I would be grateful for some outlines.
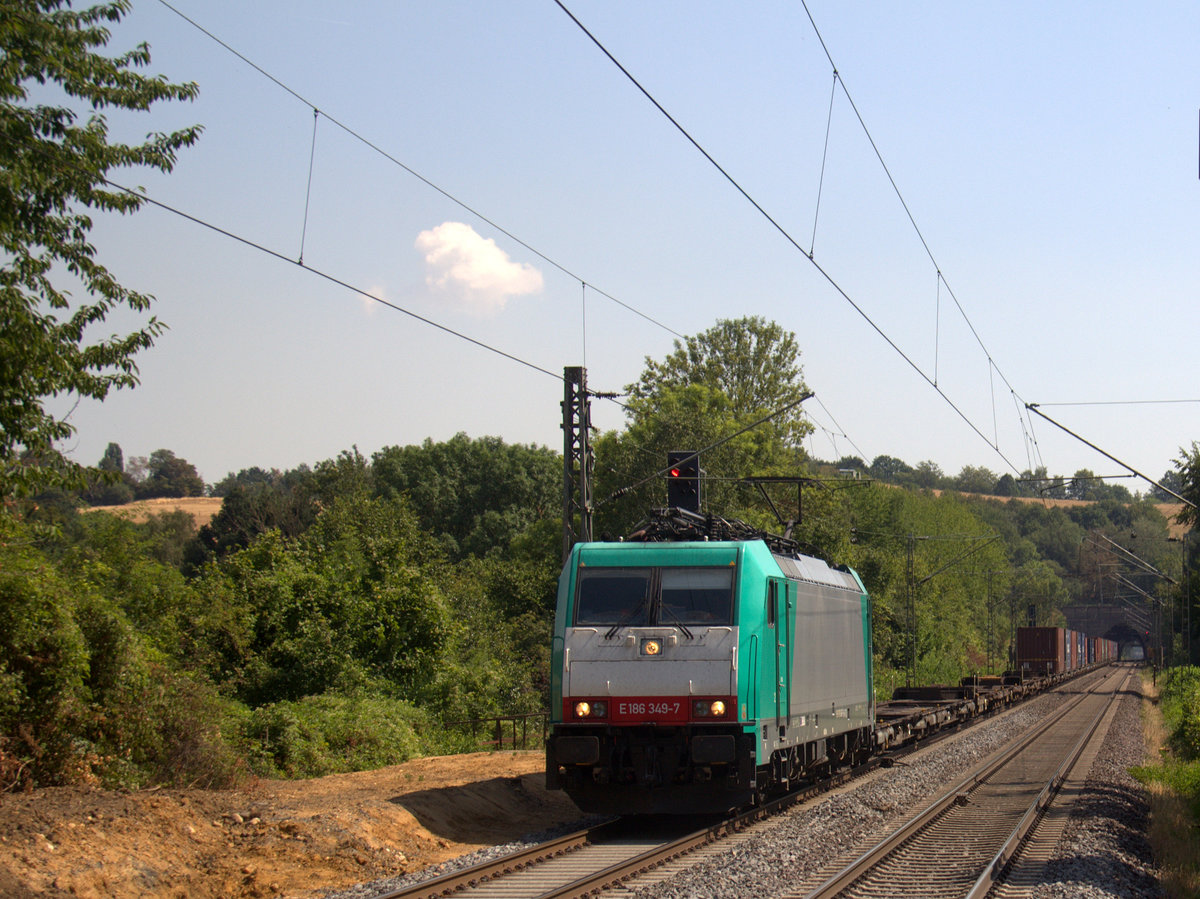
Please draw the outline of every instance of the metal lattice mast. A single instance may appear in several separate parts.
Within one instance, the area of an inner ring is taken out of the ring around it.
[[[574,543],[591,541],[593,536],[593,511],[591,487],[594,458],[590,445],[590,412],[586,381],[586,369],[580,366],[564,368],[564,399],[562,403],[564,440],[563,449],[564,474],[563,479],[563,560],[565,561]]]

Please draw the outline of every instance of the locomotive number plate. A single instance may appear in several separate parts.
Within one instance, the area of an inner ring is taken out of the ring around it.
[[[632,697],[612,699],[612,713],[614,721],[681,722],[687,721],[688,709],[687,701],[681,698],[659,697]]]

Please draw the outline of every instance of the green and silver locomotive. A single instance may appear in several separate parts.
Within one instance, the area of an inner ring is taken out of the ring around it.
[[[551,727],[547,742],[547,786],[564,789],[581,809],[589,812],[627,814],[720,812],[752,804],[779,787],[870,755],[874,728],[870,599],[857,573],[799,553],[774,551],[761,539],[678,542],[580,543],[573,548],[559,580],[551,669]]]

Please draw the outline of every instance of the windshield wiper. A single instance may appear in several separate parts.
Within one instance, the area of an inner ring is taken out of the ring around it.
[[[661,622],[663,612],[665,611],[668,616],[675,621],[674,623],[688,640],[693,640],[693,634],[669,605],[663,604],[660,600],[659,605],[659,618]]]
[[[648,596],[644,595],[640,603],[628,612],[604,634],[604,640],[612,639],[622,627],[626,626],[641,616],[647,606]]]

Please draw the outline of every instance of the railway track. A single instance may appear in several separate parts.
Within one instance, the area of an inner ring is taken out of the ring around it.
[[[1040,843],[1036,836],[1037,826],[1058,788],[1068,781],[1077,759],[1092,751],[1093,738],[1105,732],[1101,725],[1131,673],[1125,669],[1101,673],[1081,694],[1016,743],[977,767],[926,809],[889,833],[865,852],[827,868],[817,886],[790,894],[807,899],[898,896],[979,898],[989,894],[1004,877],[1012,875],[1003,895],[1022,895],[1020,880],[1033,884],[1040,869],[1036,862],[1058,838],[1049,832]],[[1031,847],[1022,865],[1018,851],[1023,844]],[[1051,820],[1061,822],[1065,816],[1061,813]]]
[[[613,821],[383,895],[378,899],[479,898],[580,897],[623,886],[657,869],[670,871],[672,861],[719,842],[722,850],[758,822],[889,762],[877,758],[864,765],[745,813],[695,829],[695,822],[686,832],[671,823]],[[973,771],[939,802],[943,818],[959,821],[971,837],[935,833],[921,840],[934,847],[955,846],[954,863],[936,862],[939,870],[957,871],[944,888],[922,878],[922,861],[898,863],[908,874],[884,873],[881,887],[855,886],[865,892],[839,892],[860,875],[833,877],[814,893],[807,887],[792,895],[818,897],[833,895],[983,895],[987,892],[968,893],[984,871],[1015,871],[1010,881],[1036,882],[1039,867],[1016,856],[1012,820],[1019,819],[1044,784],[1028,785],[1028,775],[1001,774],[1001,764],[1008,761],[1009,769],[1034,769],[1027,747],[1057,748],[1058,763],[1038,762],[1038,772],[1048,765],[1058,772],[1066,741],[1080,751],[1079,725],[1070,725],[1070,720],[1087,718],[1093,729],[1100,717],[1095,706],[1106,702],[1129,672],[1121,669],[1115,678],[1100,672],[1077,687],[1082,692],[1039,727],[986,766],[996,772]],[[938,742],[932,737],[894,754],[893,759]],[[1003,816],[992,803],[991,793],[1009,796]],[[950,737],[961,731],[953,729],[936,737]],[[1019,888],[1010,887],[1007,895],[1022,895]],[[1069,725],[1075,736],[1060,736]],[[1025,853],[1036,861],[1039,849]],[[908,835],[921,827],[913,824]],[[969,877],[960,871],[974,870]]]
[[[629,881],[659,880],[684,863],[682,857],[718,843],[722,852],[731,841],[750,834],[752,825],[874,769],[961,732],[956,726],[901,747],[858,768],[846,770],[825,781],[800,790],[748,812],[722,820],[715,820],[700,829],[679,829],[677,824],[613,821],[430,880],[390,892],[379,899],[425,899],[429,897],[558,897],[591,895],[602,890],[618,888]]]
[[[796,791],[754,809],[719,820],[695,830],[695,822],[672,818],[627,821],[615,820],[452,873],[382,895],[377,899],[433,899],[448,896],[465,899],[563,899],[588,896],[614,887],[711,844],[735,838],[755,824],[826,791],[846,783],[880,764],[875,758],[861,767],[841,771],[823,782]]]

